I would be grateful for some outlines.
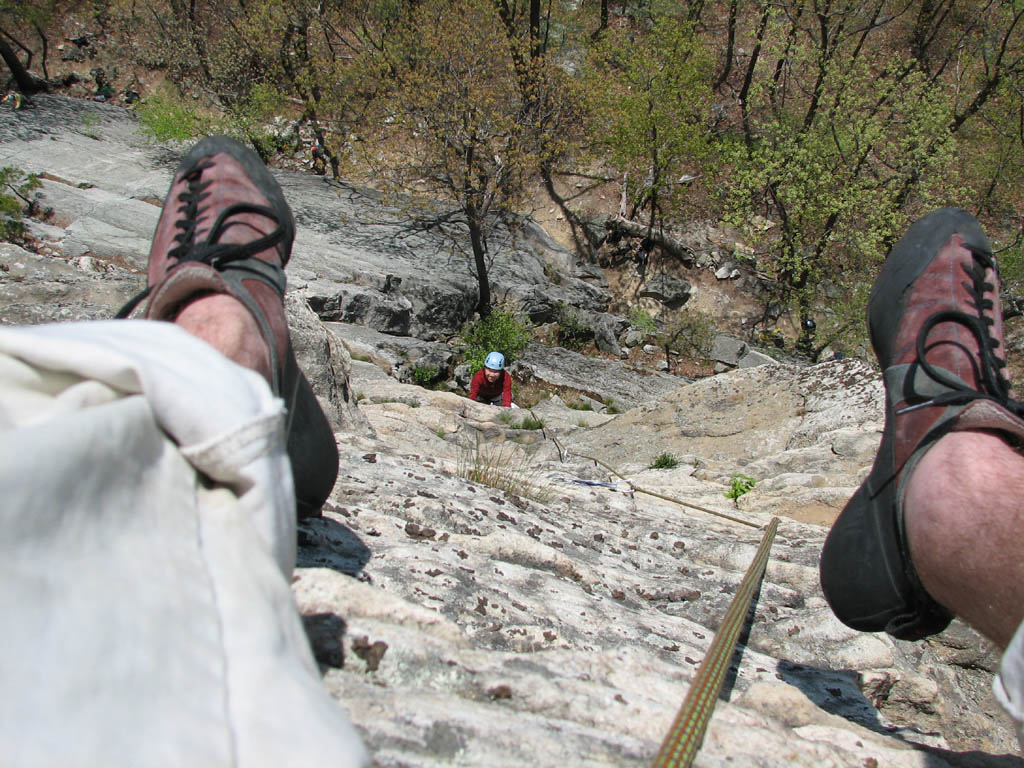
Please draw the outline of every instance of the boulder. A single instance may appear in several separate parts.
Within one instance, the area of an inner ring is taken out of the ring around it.
[[[693,292],[693,286],[685,280],[669,275],[660,274],[653,277],[639,290],[639,296],[654,299],[661,302],[671,309],[677,309],[685,304],[690,298]]]

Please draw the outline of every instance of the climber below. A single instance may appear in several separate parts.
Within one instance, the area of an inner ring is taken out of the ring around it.
[[[503,354],[493,350],[487,356],[483,367],[475,373],[471,381],[469,395],[470,399],[487,404],[506,407],[513,407],[511,393],[511,378],[505,369],[505,359]]]

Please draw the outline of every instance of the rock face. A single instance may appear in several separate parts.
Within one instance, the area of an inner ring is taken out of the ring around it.
[[[469,241],[461,227],[444,221],[440,211],[427,212],[415,222],[403,201],[386,199],[373,190],[330,182],[316,176],[281,172],[277,175],[299,226],[289,271],[291,290],[301,290],[322,319],[364,325],[382,332],[434,340],[451,338],[473,314],[477,297],[476,279],[463,246]],[[149,144],[138,134],[131,114],[121,107],[43,96],[35,100],[37,107],[13,112],[5,106],[0,127],[0,162],[30,172],[41,172],[46,204],[55,210],[54,226],[33,226],[33,234],[57,248],[69,261],[86,257],[104,271],[116,266],[144,272],[151,237],[166,189],[181,151]],[[604,312],[609,301],[601,275],[557,245],[528,219],[509,218],[507,222],[496,222],[490,250],[499,254],[490,271],[492,294],[516,304],[542,290],[548,299],[591,312]],[[547,276],[558,273],[557,286]]]
[[[338,432],[340,477],[322,517],[301,523],[295,591],[328,688],[347,709],[380,766],[650,765],[772,516],[782,516],[763,586],[696,764],[706,766],[1016,766],[1016,739],[989,690],[998,655],[961,623],[929,640],[911,643],[850,631],[833,618],[819,591],[816,566],[826,527],[869,469],[882,427],[881,385],[875,371],[852,359],[803,368],[774,364],[738,369],[694,382],[537,347],[520,362],[538,382],[584,394],[597,410],[611,401],[622,413],[574,410],[553,396],[529,411],[494,408],[414,385],[416,367],[445,364],[447,327],[465,293],[422,271],[424,257],[438,264],[437,241],[354,214],[371,194],[293,175],[281,176],[300,221],[287,305],[296,349]],[[122,109],[43,97],[32,114],[0,113],[0,163],[49,173],[44,190],[55,217],[33,231],[48,244],[41,255],[0,245],[0,323],[46,322],[107,316],[141,287],[148,238],[178,152],[145,144]],[[539,266],[523,290],[560,295],[544,280],[543,257],[565,285],[574,261],[526,226],[515,247]],[[581,310],[600,310],[600,283],[582,267],[571,288]],[[734,471],[752,476],[757,484],[734,504],[724,497]],[[342,230],[324,216],[330,205],[354,216]],[[347,321],[324,325],[308,307],[319,304]],[[675,469],[648,468],[661,453],[678,459]],[[383,342],[400,327],[415,335],[396,345]],[[84,109],[99,116],[80,131]]]

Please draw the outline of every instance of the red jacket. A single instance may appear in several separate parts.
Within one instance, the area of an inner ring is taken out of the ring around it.
[[[480,369],[473,376],[470,387],[469,398],[476,401],[489,402],[501,397],[503,407],[511,407],[511,378],[506,371],[501,371],[497,380],[493,383],[488,382],[485,376],[484,369]]]

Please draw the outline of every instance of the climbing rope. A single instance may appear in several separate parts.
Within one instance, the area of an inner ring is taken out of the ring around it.
[[[652,768],[689,768],[700,747],[715,704],[719,696],[725,674],[734,655],[738,637],[748,612],[752,598],[762,578],[779,522],[778,517],[773,517],[766,530],[754,559],[748,569],[732,601],[663,744]]]
[[[773,517],[766,528],[760,545],[728,609],[654,763],[652,768],[689,768],[701,745],[716,701],[720,694],[725,674],[734,655],[739,635],[750,607],[752,598],[763,576],[779,522],[778,517]],[[633,492],[646,494],[740,524],[761,529],[756,523],[639,487],[608,464],[594,457],[573,452],[574,456],[595,462],[625,482]],[[564,462],[569,455],[556,438],[545,431],[545,437],[552,440],[558,450],[560,460]]]
[[[668,501],[740,524],[759,529],[761,526],[756,523],[721,512],[704,507],[679,499],[639,487],[612,467],[599,459],[581,454],[573,454],[581,458],[592,461],[600,465],[627,483],[632,491],[648,495]]]

